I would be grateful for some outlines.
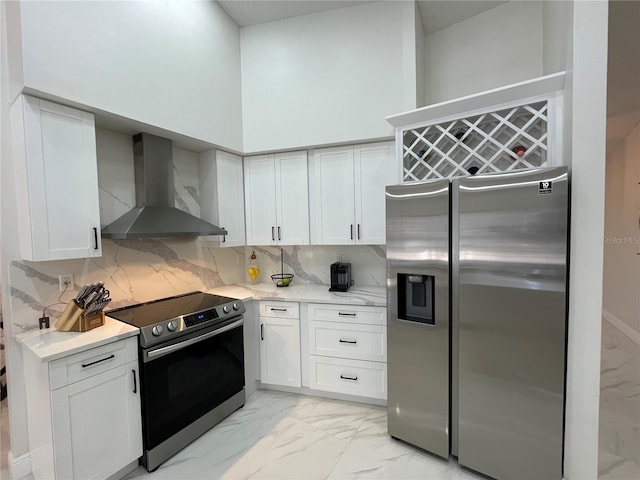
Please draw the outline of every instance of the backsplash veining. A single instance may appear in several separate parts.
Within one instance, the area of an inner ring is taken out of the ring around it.
[[[58,274],[63,273],[73,273],[76,291],[83,284],[104,281],[113,299],[109,309],[197,290],[205,290],[229,284],[244,282],[244,271],[243,266],[244,248],[219,248],[210,246],[211,242],[204,239],[147,239],[113,240],[103,239],[103,254],[100,258],[42,262],[13,261],[10,270],[12,282],[11,294],[14,313],[14,332],[36,328],[37,320],[45,306],[52,305],[46,312],[53,319],[58,318],[65,305],[55,305],[58,300]],[[77,291],[64,293],[61,299],[65,304],[74,297]]]
[[[351,263],[354,285],[365,286],[384,286],[386,282],[385,258],[386,252],[384,246],[359,246],[288,246],[282,247],[284,254],[284,273],[293,273],[295,277],[292,285],[299,283],[314,284],[330,284],[330,264],[339,261],[347,263]],[[281,273],[280,254],[280,247],[272,247],[246,247],[245,264],[248,264],[251,252],[255,250],[259,267],[261,271],[257,282],[270,282],[272,274]],[[245,273],[245,281],[250,281],[249,275]]]

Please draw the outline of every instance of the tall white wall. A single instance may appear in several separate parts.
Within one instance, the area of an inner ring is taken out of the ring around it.
[[[565,440],[565,464],[564,477],[568,480],[584,480],[597,478],[602,295],[604,218],[604,195],[606,123],[608,2],[598,1],[573,1],[572,51],[568,80],[570,86],[568,103],[571,107],[571,179],[572,183],[569,314],[568,327]]]
[[[368,4],[241,28],[244,152],[255,152],[390,137],[394,131],[384,119],[387,115],[415,108],[415,67],[406,72],[403,57],[404,28],[413,29],[415,18],[406,18],[415,8],[407,9],[406,2],[376,2]],[[405,93],[413,88],[413,104],[406,104]]]
[[[542,39],[543,51],[543,74],[546,75],[566,70],[568,64],[570,51],[572,12],[573,5],[571,1],[545,1],[543,4],[542,17],[543,15],[543,35]]]
[[[605,224],[603,308],[640,334],[640,299],[637,294],[640,283],[640,271],[637,256],[640,251],[640,232],[638,226],[640,211],[640,162],[638,158],[640,151],[640,125],[637,125],[611,153],[607,158],[606,167],[606,201]]]
[[[10,50],[15,44],[15,26],[18,11],[13,2],[0,2],[0,215],[0,243],[1,247],[0,264],[0,274],[2,293],[2,311],[5,334],[5,357],[7,369],[8,399],[11,411],[8,419],[10,426],[10,441],[9,464],[13,463],[14,459],[24,457],[28,449],[28,434],[26,420],[26,404],[24,394],[24,376],[22,372],[22,354],[14,338],[13,313],[11,299],[11,281],[9,273],[9,267],[11,260],[19,255],[18,223],[12,159],[12,137],[9,119],[9,103],[10,93],[15,77],[11,78],[10,67],[16,61],[15,52]],[[30,474],[30,467],[27,460],[23,474]]]
[[[23,79],[26,87],[178,133],[236,150],[242,150],[240,59],[240,34],[237,26],[215,1],[128,2],[56,1],[52,2],[24,2],[20,4],[23,58]]]
[[[426,36],[426,103],[431,104],[503,86],[541,76],[543,71],[542,12],[542,2],[524,2],[512,1]]]

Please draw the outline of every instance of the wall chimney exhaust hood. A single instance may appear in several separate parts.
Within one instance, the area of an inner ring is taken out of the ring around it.
[[[139,133],[133,137],[136,207],[102,229],[102,237],[121,239],[148,237],[176,237],[214,235],[227,235],[227,231],[174,207],[175,190],[173,176],[172,151],[172,140],[145,133]]]

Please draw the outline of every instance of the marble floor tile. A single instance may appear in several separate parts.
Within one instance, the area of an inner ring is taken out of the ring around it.
[[[296,408],[291,411],[292,416],[318,429],[344,440],[349,440],[354,436],[365,419],[377,408],[384,410],[380,407],[372,407],[364,405],[326,400],[318,400]]]
[[[248,400],[247,404],[159,467],[155,472],[149,473],[141,467],[128,475],[128,479],[154,480],[227,479],[237,480],[274,479],[318,480],[352,478],[448,480],[471,480],[484,478],[458,466],[455,462],[441,459],[390,438],[387,433],[386,408],[265,390],[256,391]]]
[[[604,320],[602,324],[602,340],[600,400],[599,453],[599,475],[603,478],[628,478],[629,472],[635,472],[634,478],[640,478],[640,368],[640,347],[608,321]]]
[[[640,465],[633,460],[608,453],[601,450],[599,453],[598,480],[637,480],[640,476]]]
[[[343,479],[438,479],[445,475],[450,468],[448,461],[423,452],[391,438],[386,432],[386,413],[374,412],[363,421],[359,429],[352,438],[340,459],[328,478],[334,480]]]

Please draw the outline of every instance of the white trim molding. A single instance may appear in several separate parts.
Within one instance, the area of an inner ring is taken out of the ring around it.
[[[640,346],[640,333],[630,326],[625,323],[617,317],[611,313],[603,309],[603,318],[620,331],[624,334],[632,341],[637,345]]]

